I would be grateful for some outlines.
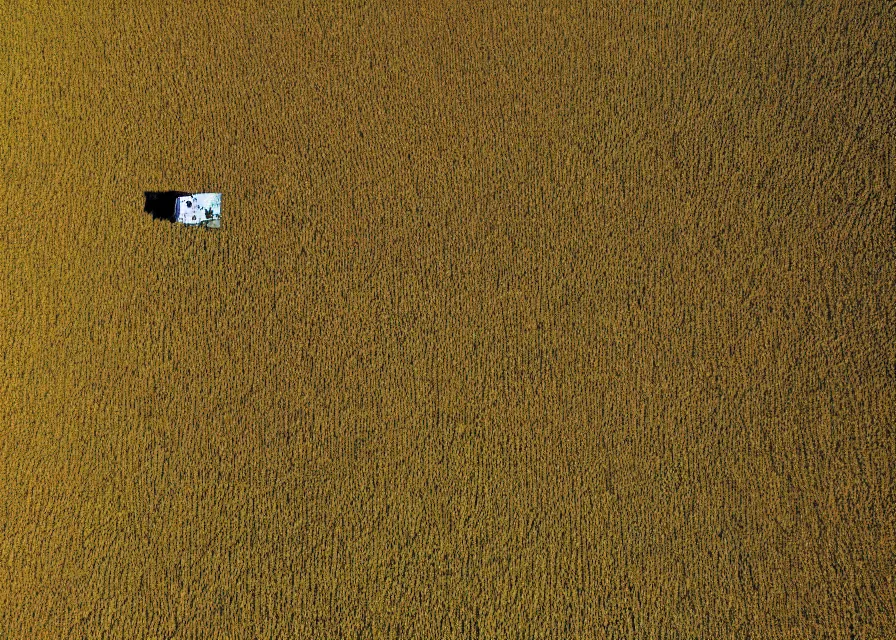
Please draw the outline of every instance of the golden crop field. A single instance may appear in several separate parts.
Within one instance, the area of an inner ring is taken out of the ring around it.
[[[345,2],[5,0],[0,9],[0,638],[435,638],[708,638],[894,638],[896,625],[896,5],[885,0],[862,2]],[[146,214],[145,192],[222,191],[222,230],[190,229]]]

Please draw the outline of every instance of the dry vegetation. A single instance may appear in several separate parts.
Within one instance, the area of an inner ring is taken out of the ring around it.
[[[896,308],[895,161],[896,13],[892,2],[572,3],[445,4],[200,2],[9,0],[0,4],[0,367],[0,638],[887,638],[896,635]],[[219,233],[178,228],[142,213],[144,190],[223,190],[223,229]]]

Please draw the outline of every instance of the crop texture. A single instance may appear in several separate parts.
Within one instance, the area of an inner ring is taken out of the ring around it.
[[[0,14],[0,638],[435,638],[896,638],[896,5],[886,1],[410,2],[110,1],[3,0]],[[145,191],[223,192],[221,230],[188,229],[144,213]]]

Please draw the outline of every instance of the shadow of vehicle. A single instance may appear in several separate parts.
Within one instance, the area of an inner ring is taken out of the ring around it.
[[[155,219],[164,220],[170,222],[175,222],[175,202],[178,197],[191,195],[191,192],[173,191],[156,192],[154,191],[144,192],[145,198],[145,204],[144,211],[149,214]]]

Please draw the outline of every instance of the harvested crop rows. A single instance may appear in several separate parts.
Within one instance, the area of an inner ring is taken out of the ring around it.
[[[11,0],[0,7],[0,476],[0,638],[883,638],[896,636],[896,187],[896,11],[892,2],[386,3],[120,0],[106,3]],[[188,229],[145,214],[144,191],[222,191],[222,230]]]

